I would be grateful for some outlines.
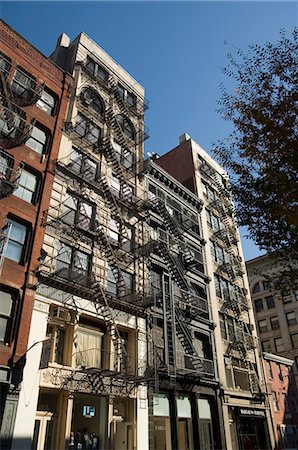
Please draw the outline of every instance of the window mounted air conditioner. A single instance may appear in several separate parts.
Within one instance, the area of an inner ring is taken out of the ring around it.
[[[51,316],[52,318],[67,322],[70,322],[71,320],[71,315],[69,311],[63,308],[59,307],[55,307],[52,311]]]

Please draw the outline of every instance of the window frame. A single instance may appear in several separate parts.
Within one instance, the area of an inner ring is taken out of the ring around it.
[[[263,311],[264,309],[263,299],[261,298],[259,299],[255,299],[254,302],[254,306],[256,313]],[[262,306],[260,309],[259,306],[256,306],[257,304]]]
[[[14,195],[27,203],[34,205],[38,202],[40,187],[41,177],[39,173],[37,173],[29,167],[26,166],[22,168],[21,174],[19,179],[17,189],[13,192],[13,196]],[[35,177],[35,186],[34,191],[32,191],[23,186],[21,186],[21,182],[22,176],[24,172]],[[23,188],[24,191],[32,192],[32,197],[31,201],[26,200],[22,197],[16,194],[19,188]]]
[[[292,348],[295,349],[297,348],[298,350],[298,333],[292,333],[294,334],[290,334],[291,340]],[[297,345],[295,346],[295,343],[293,339],[294,335],[295,337],[295,341],[297,336],[297,343],[296,343]]]
[[[108,80],[109,76],[109,72],[102,66],[93,59],[88,55],[87,56],[86,61],[84,65],[84,66],[88,72],[92,74],[100,83],[102,83],[106,84]],[[105,75],[104,77],[98,76],[99,72],[101,72]],[[93,65],[93,69],[90,69],[89,65]]]
[[[83,139],[88,142],[89,145],[94,147],[98,145],[100,140],[102,137],[103,133],[103,129],[88,118],[83,114],[79,111],[76,117],[76,121],[74,127],[75,131],[80,138]],[[98,130],[98,137],[91,132],[94,130]],[[89,136],[94,137],[95,141],[92,139],[90,140]],[[83,133],[77,130],[79,129],[83,130]]]
[[[276,352],[278,352],[279,353],[284,351],[284,345],[282,337],[279,337],[274,339],[274,344]],[[277,342],[278,341],[280,342]]]
[[[268,310],[270,309],[274,309],[276,306],[275,302],[274,297],[273,295],[270,295],[265,297],[266,305]],[[272,302],[271,305],[270,302],[271,302]],[[269,307],[269,303],[270,305]]]
[[[25,145],[33,151],[40,155],[40,156],[45,155],[47,154],[49,149],[50,145],[51,134],[50,131],[38,123],[35,123],[30,134],[29,138],[26,140]],[[34,137],[32,137],[34,130],[35,128],[45,134],[45,142],[43,142],[38,139]],[[31,140],[35,141],[36,142],[42,146],[42,150],[40,151],[33,147],[27,144]]]
[[[19,291],[10,287],[0,284],[0,296],[2,291],[3,292],[11,296],[11,304],[9,314],[4,312],[0,311],[0,319],[3,318],[7,321],[3,338],[3,340],[0,339],[0,346],[3,345],[3,346],[10,345],[13,340],[14,336],[15,327],[17,318],[17,312],[20,301]]]
[[[17,66],[14,73],[13,77],[11,81],[11,85],[10,87],[13,94],[19,96],[17,97],[28,99],[28,92],[35,92],[35,89],[37,85],[37,81],[35,77],[31,75],[31,74],[21,67]],[[19,72],[21,76],[26,77],[30,82],[30,87],[25,84],[24,85],[24,81],[21,81],[16,78],[16,74]],[[21,94],[18,90],[20,87],[24,89],[22,93]],[[17,84],[18,88],[14,88]],[[27,91],[27,95],[23,95],[26,93]]]
[[[9,259],[9,260],[21,265],[24,265],[26,262],[28,250],[30,243],[31,231],[32,227],[30,223],[24,221],[18,217],[14,216],[8,216],[7,219],[6,224],[14,222],[20,225],[26,229],[25,233],[24,242],[20,244],[17,240],[11,239],[12,232],[13,226],[12,227],[8,241],[6,251],[5,258]],[[15,242],[22,247],[21,253],[18,261],[15,260],[7,257],[6,255],[8,250],[9,244],[10,241]]]
[[[36,103],[36,106],[43,111],[52,117],[56,115],[57,110],[58,100],[57,95],[51,91],[51,90],[46,87],[44,87],[44,88],[40,96],[40,97]],[[49,105],[49,103],[43,99],[42,98],[42,97],[44,93],[45,93],[51,97],[52,97],[53,101],[53,106]],[[50,107],[50,113],[49,110],[41,105],[41,103],[42,103]]]
[[[286,312],[286,317],[288,325],[289,326],[296,325],[297,323],[297,318],[295,312],[296,311],[290,311]],[[288,316],[289,315],[292,314],[294,315],[294,322],[293,319],[289,319]],[[290,323],[291,322],[293,323]]]
[[[271,317],[270,318],[270,323],[271,329],[272,331],[279,330],[280,328],[279,320],[278,316],[273,316]],[[276,320],[273,320],[274,319]]]
[[[267,319],[266,321],[266,319],[262,319],[258,321],[258,328],[260,333],[263,333],[268,331]],[[261,322],[265,323],[265,326],[263,326],[262,327]]]
[[[60,271],[67,270],[66,276],[62,276],[60,277],[72,280],[75,273],[76,278],[78,274],[83,276],[87,281],[90,277],[91,273],[92,261],[92,255],[62,242],[60,242],[61,248],[56,257],[55,271]],[[78,253],[82,254],[82,255],[86,256],[87,264],[87,268],[83,270],[76,266],[76,259]],[[69,263],[59,258],[66,252],[69,259]],[[64,247],[64,251],[62,253],[61,251]],[[78,282],[79,284],[83,284],[79,281]],[[61,263],[61,267],[56,267],[60,265]]]

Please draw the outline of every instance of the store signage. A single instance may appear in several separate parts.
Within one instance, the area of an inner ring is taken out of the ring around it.
[[[95,407],[93,406],[83,406],[83,416],[86,418],[93,418],[95,415]]]
[[[265,412],[264,410],[247,408],[240,408],[239,410],[239,414],[240,416],[251,417],[265,417]]]

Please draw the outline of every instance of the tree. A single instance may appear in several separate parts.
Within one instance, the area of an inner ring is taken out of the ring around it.
[[[246,54],[239,49],[235,57],[229,52],[228,57],[228,64],[223,70],[224,74],[232,80],[234,90],[228,90],[221,85],[221,97],[219,101],[219,112],[224,120],[232,122],[233,131],[226,139],[216,144],[215,151],[223,165],[227,168],[231,175],[232,190],[237,207],[236,213],[239,224],[247,227],[250,235],[259,247],[270,253],[283,254],[297,262],[298,250],[298,183],[298,144],[298,28],[295,28],[291,36],[287,37],[283,30],[277,44],[267,43],[262,46],[255,44],[250,45]]]

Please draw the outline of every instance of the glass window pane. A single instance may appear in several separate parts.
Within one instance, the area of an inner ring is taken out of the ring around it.
[[[4,342],[7,327],[8,321],[8,319],[6,318],[0,317],[0,341]]]
[[[43,145],[46,141],[46,136],[45,132],[38,128],[34,126],[32,131],[31,136],[32,137],[41,143],[43,143]]]
[[[18,263],[21,261],[22,252],[23,246],[13,241],[9,241],[8,244],[5,256],[7,258]]]
[[[209,402],[207,399],[198,399],[199,418],[202,419],[211,419],[211,410]]]
[[[0,314],[9,316],[11,314],[12,302],[12,295],[9,293],[2,291],[0,291]]]
[[[186,397],[178,397],[177,400],[177,413],[178,417],[189,418],[191,418],[191,407],[189,399]]]
[[[153,398],[153,415],[156,416],[170,416],[169,403],[169,402],[168,398],[164,395],[155,395]]]

